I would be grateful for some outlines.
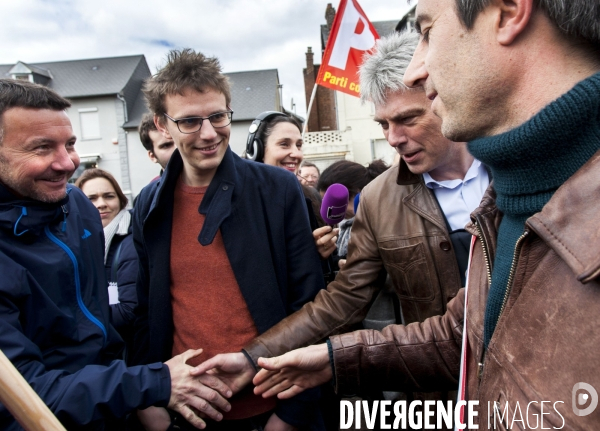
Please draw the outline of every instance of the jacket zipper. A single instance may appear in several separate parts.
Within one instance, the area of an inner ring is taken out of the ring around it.
[[[74,275],[77,301],[80,308],[84,314],[88,319],[102,330],[104,338],[104,343],[106,343],[107,337],[107,332],[105,327],[87,308],[84,303],[82,298],[78,263],[76,257],[68,246],[57,238],[54,234],[52,234],[47,226],[45,226],[44,230],[49,239],[63,249],[72,261],[74,268]]]
[[[486,245],[480,225],[477,220],[474,224],[479,234],[480,242],[481,242],[484,256],[484,262],[485,260],[488,281],[488,285],[491,285],[491,266],[489,258],[489,255],[487,251]],[[485,358],[485,349],[482,350],[478,363],[478,370],[477,372],[478,378],[480,381],[483,373],[484,362]]]
[[[516,266],[518,262],[518,256],[520,252],[524,238],[530,233],[526,229],[524,232],[517,240],[514,251],[506,289],[501,308],[496,325],[506,306],[507,301],[512,288]],[[486,251],[485,243],[483,240],[482,232],[478,223],[474,223],[480,235],[480,236],[485,258],[488,276],[488,282],[491,286],[491,274],[488,255]],[[482,349],[481,357],[478,363],[478,378],[481,380],[483,372],[486,349]]]
[[[521,249],[523,240],[529,233],[526,229],[523,234],[517,239],[515,246],[514,253],[509,274],[508,282],[500,312],[496,324],[499,320],[506,306],[507,301],[512,287],[516,266],[518,259],[518,255]]]

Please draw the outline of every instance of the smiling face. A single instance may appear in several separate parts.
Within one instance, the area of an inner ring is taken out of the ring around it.
[[[442,118],[442,131],[445,136],[455,141],[465,141],[494,134],[494,130],[502,127],[508,112],[503,104],[503,100],[508,100],[508,94],[512,80],[506,78],[507,59],[497,55],[499,46],[494,39],[494,11],[489,7],[480,12],[470,30],[465,27],[456,13],[455,0],[423,0],[418,3],[416,11],[421,38],[412,60],[405,74],[404,81],[409,87],[424,86],[427,97],[432,101],[432,111]]]
[[[92,203],[98,210],[100,214],[103,227],[106,227],[116,216],[122,208],[117,194],[111,182],[102,177],[98,177],[90,179],[83,184],[81,189],[85,195],[89,198]]]
[[[387,141],[398,153],[406,163],[411,172],[415,174],[422,174],[427,172],[436,180],[463,178],[458,172],[462,172],[464,156],[467,156],[465,144],[452,142],[443,136],[440,129],[441,121],[431,110],[431,102],[426,97],[424,92],[417,89],[396,91],[388,94],[384,105],[376,106],[374,120],[380,124]]]
[[[265,148],[264,163],[267,164],[281,167],[295,174],[303,159],[302,146],[303,143],[300,131],[295,125],[287,122],[282,122],[275,125],[271,133],[265,143]]]
[[[66,197],[66,186],[67,182],[79,165],[80,161],[74,147],[76,139],[73,133],[70,121],[65,112],[43,109],[9,108],[2,116],[3,138],[0,147],[0,181],[19,196],[45,202],[56,202]]]
[[[182,179],[187,185],[200,187],[209,185],[228,148],[231,125],[220,128],[214,128],[208,120],[203,121],[201,128],[198,132],[187,134],[181,133],[175,123],[167,118],[158,118],[157,127],[168,137],[172,138],[181,155],[184,165]],[[165,97],[164,104],[167,115],[175,119],[194,117],[207,117],[215,113],[227,111],[226,98],[223,94],[211,89],[201,93],[191,89],[187,89],[181,94],[169,94]]]

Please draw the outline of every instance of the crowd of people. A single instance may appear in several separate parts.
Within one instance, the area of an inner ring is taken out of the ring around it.
[[[523,416],[515,423],[519,407],[557,429],[596,429],[600,423],[597,314],[600,309],[598,196],[600,185],[600,3],[587,0],[515,0],[508,2],[445,0],[419,0],[416,11],[417,34],[409,32],[382,37],[364,57],[360,72],[361,100],[374,105],[374,118],[400,159],[391,168],[378,160],[367,166],[340,160],[323,170],[303,158],[302,126],[294,116],[274,111],[256,113],[242,158],[230,151],[231,92],[218,60],[188,49],[170,51],[165,66],[143,84],[149,111],[139,128],[141,142],[161,171],[130,204],[114,177],[103,169],[87,169],[72,185],[69,181],[79,165],[75,136],[67,112],[70,102],[43,85],[1,78],[0,87],[0,348],[67,430],[254,430],[277,431],[338,429],[340,398],[348,396],[426,402],[477,401],[475,424],[501,429],[526,428]],[[327,225],[320,214],[323,195],[332,184],[342,184],[349,190],[346,217],[336,226]],[[0,404],[0,429],[22,429],[6,407]],[[554,403],[554,410],[544,411],[544,402]],[[496,411],[508,411],[497,424]]]

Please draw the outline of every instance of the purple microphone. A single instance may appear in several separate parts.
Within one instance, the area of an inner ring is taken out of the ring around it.
[[[348,204],[349,194],[348,190],[343,184],[335,183],[328,188],[324,195],[321,206],[320,213],[324,221],[328,224],[332,226],[343,220],[345,216]]]

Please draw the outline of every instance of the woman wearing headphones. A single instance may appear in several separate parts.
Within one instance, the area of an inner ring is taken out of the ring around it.
[[[255,161],[283,168],[297,175],[297,173],[303,159],[302,145],[301,124],[293,117],[284,113],[275,111],[266,111],[257,116],[250,127],[245,157]],[[307,210],[317,249],[322,259],[322,270],[327,283],[334,279],[332,253],[336,250],[337,230],[326,226],[320,215],[321,198],[318,192],[312,187],[301,185],[307,204]]]

